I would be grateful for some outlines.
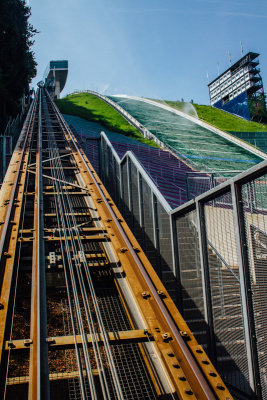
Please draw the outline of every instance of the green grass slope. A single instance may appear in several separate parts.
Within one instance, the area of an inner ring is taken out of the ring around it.
[[[223,111],[210,106],[194,104],[196,110],[199,118],[211,124],[224,131],[249,132],[267,132],[267,126],[259,123],[244,120],[244,119],[235,116],[227,113]]]
[[[154,142],[144,138],[138,130],[127,122],[115,109],[96,96],[89,93],[81,93],[69,95],[60,100],[56,100],[56,103],[61,113],[78,116],[87,120],[90,121],[99,123],[110,130],[133,138],[143,143],[156,147],[159,146]]]
[[[259,123],[247,121],[243,119],[230,114],[211,106],[205,105],[199,105],[194,103],[192,105],[195,109],[199,118],[200,119],[224,131],[243,132],[267,132],[267,126]],[[180,101],[167,101],[166,99],[165,103],[172,107],[181,111],[186,112],[190,115],[195,116],[193,111],[190,108],[186,109],[186,105],[190,103],[184,103]]]

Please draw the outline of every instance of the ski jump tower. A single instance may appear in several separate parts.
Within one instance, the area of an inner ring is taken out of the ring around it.
[[[46,69],[44,74],[44,78],[45,86],[52,97],[56,99],[60,98],[60,94],[64,88],[67,79],[68,71],[68,61],[66,60],[53,60],[55,61],[50,61]]]

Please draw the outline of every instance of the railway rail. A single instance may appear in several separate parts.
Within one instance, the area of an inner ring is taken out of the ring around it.
[[[1,265],[0,332],[0,397],[7,399],[183,399],[233,399],[204,351],[198,344],[147,259],[74,136],[44,88],[40,88],[31,106],[0,192],[0,261]]]

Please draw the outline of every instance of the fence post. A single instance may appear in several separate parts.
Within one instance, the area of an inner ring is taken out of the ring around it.
[[[99,160],[99,174],[104,184],[105,184],[105,178],[104,161],[103,159],[104,155],[104,147],[103,138],[104,137],[100,136],[100,143]]]
[[[175,217],[174,217],[171,213],[169,217],[170,219],[170,226],[171,244],[172,252],[173,272],[175,277],[178,285],[176,292],[176,303],[180,312],[183,313],[183,307],[181,281],[181,277],[179,261],[179,247],[177,229]]]
[[[231,190],[233,202],[233,211],[234,221],[236,240],[238,261],[240,281],[241,300],[244,328],[244,332],[246,345],[248,362],[249,382],[252,389],[256,394],[258,399],[261,399],[260,378],[256,339],[255,324],[253,313],[253,303],[249,267],[248,251],[247,247],[246,230],[243,208],[242,189],[242,185],[237,183],[231,183]]]
[[[152,192],[150,188],[151,193],[152,209],[153,228],[154,240],[154,245],[156,252],[156,264],[158,264],[154,267],[157,267],[158,271],[157,271],[159,275],[160,279],[162,279],[162,273],[161,266],[159,262],[159,254],[160,250],[159,239],[159,233],[158,220],[157,203],[157,199],[153,192]]]
[[[122,206],[124,207],[124,198],[123,181],[122,165],[120,162],[119,167],[119,177],[120,183],[119,181],[120,189],[120,197]]]
[[[131,169],[131,163],[129,157],[127,157],[127,176],[128,194],[128,200],[129,202],[128,207],[130,212],[132,213],[133,209],[132,189]]]
[[[142,178],[140,172],[138,172],[138,194],[139,212],[139,223],[141,228],[145,227],[144,226],[144,217],[143,204],[143,200],[142,183]]]
[[[6,142],[7,136],[3,136],[3,151],[2,155],[3,159],[3,181],[5,176],[6,170],[6,166],[7,162],[6,158],[6,154],[7,140]]]

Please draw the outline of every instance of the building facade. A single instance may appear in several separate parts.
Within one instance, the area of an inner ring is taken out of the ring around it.
[[[210,98],[210,104],[215,107],[242,117],[248,120],[264,121],[266,118],[266,106],[262,80],[260,73],[258,57],[258,53],[249,52],[229,68],[220,75],[208,85]]]

